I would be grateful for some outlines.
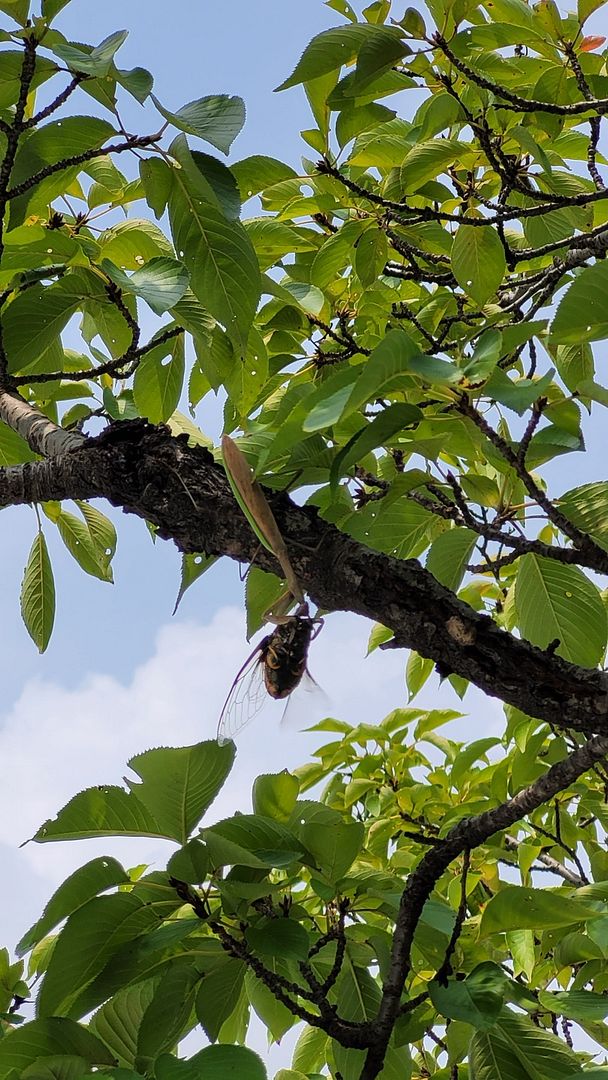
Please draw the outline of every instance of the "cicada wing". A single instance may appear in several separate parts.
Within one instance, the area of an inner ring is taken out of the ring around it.
[[[263,652],[264,640],[254,650],[236,675],[220,715],[217,732],[217,742],[222,745],[229,741],[247,724],[254,718],[261,709],[267,695],[263,674]]]
[[[329,697],[306,668],[298,685],[287,699],[280,724],[292,730],[305,730],[329,715],[331,711],[331,702]]]

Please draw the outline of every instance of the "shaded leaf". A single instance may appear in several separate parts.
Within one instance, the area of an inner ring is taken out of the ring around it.
[[[245,106],[241,97],[226,95],[210,95],[188,103],[175,112],[169,110],[163,107],[153,93],[151,96],[157,109],[169,122],[182,131],[199,137],[210,143],[221,151],[227,154],[234,140],[241,130],[245,122]]]
[[[483,305],[496,291],[506,272],[506,260],[504,250],[498,234],[490,227],[463,225],[459,226],[452,249],[452,270],[461,288],[479,304]]]

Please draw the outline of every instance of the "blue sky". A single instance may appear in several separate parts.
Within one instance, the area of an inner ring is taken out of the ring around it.
[[[128,755],[160,743],[184,744],[212,736],[225,693],[247,650],[241,606],[243,591],[235,565],[225,560],[199,581],[185,597],[177,618],[170,620],[179,581],[179,556],[172,544],[160,541],[153,545],[142,521],[116,514],[119,537],[113,588],[84,575],[47,528],[56,572],[58,607],[54,637],[46,654],[40,658],[19,620],[18,597],[22,572],[37,525],[32,509],[2,510],[0,537],[0,608],[3,620],[3,705],[0,714],[0,753],[8,782],[0,795],[0,858],[15,898],[4,889],[0,914],[0,945],[10,945],[36,915],[52,889],[74,866],[110,849],[131,864],[156,857],[158,850],[128,842],[122,845],[77,844],[17,847],[80,787],[88,784],[120,781]],[[273,95],[273,89],[291,71],[309,38],[341,19],[319,0],[226,0],[221,4],[204,0],[121,0],[73,0],[57,22],[68,37],[96,44],[110,32],[125,27],[131,33],[120,54],[121,67],[146,66],[155,76],[155,93],[169,109],[210,93],[237,93],[246,100],[248,124],[233,147],[232,160],[264,152],[296,164],[305,149],[298,130],[311,124],[301,89]],[[404,704],[403,655],[380,652],[361,664],[369,626],[341,614],[330,619],[311,655],[312,672],[330,695],[333,712],[349,720],[378,719],[397,704]],[[269,730],[263,723],[250,727],[240,741],[239,766],[211,817],[248,806],[250,783],[257,772],[300,764],[315,741]],[[602,424],[594,422],[588,439],[589,456],[575,455],[561,459],[552,471],[562,490],[584,480],[605,478]],[[463,706],[475,716],[469,731],[499,731],[501,712],[499,704],[472,692]],[[154,130],[156,120],[128,99],[122,117],[135,130]],[[439,694],[435,680],[421,700],[427,704],[458,704],[445,688]],[[83,96],[79,108],[90,108],[90,98]]]
[[[233,161],[257,152],[297,162],[304,148],[298,131],[309,124],[307,105],[300,89],[274,95],[273,90],[293,67],[310,37],[341,19],[319,0],[259,0],[254,4],[241,0],[228,0],[223,4],[177,0],[172,5],[146,0],[107,0],[102,4],[72,0],[55,24],[70,38],[95,44],[117,29],[129,29],[129,36],[118,55],[122,67],[145,66],[154,74],[156,96],[170,108],[177,108],[191,100],[209,93],[240,94],[247,104],[247,123],[231,151]],[[7,641],[5,699],[13,699],[27,677],[62,677],[67,685],[75,685],[94,662],[125,678],[150,653],[158,626],[170,617],[179,581],[179,555],[171,543],[159,542],[154,546],[142,522],[118,514],[119,546],[115,564],[115,587],[84,577],[47,527],[55,567],[58,602],[55,631],[47,653],[39,658],[18,618],[18,595],[22,571],[36,527],[34,512],[26,508],[4,512],[11,528],[3,528],[0,576],[0,608],[11,631]],[[235,565],[225,562],[215,568],[183,602],[179,618],[209,618],[220,603],[241,603],[242,588]],[[156,109],[145,110],[126,95],[121,113],[126,123],[141,132],[158,128]],[[76,107],[89,111],[94,103],[83,93]]]

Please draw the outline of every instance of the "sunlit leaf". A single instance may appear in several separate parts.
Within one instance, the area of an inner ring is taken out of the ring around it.
[[[55,591],[52,569],[44,534],[40,530],[33,543],[26,566],[21,587],[21,612],[26,628],[40,652],[44,652],[48,645],[53,628],[55,613]]]

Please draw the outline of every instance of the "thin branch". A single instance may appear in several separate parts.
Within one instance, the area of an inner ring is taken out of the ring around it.
[[[439,33],[434,33],[432,40],[439,48],[456,69],[470,81],[493,94],[519,111],[528,112],[544,112],[555,115],[568,116],[578,115],[593,110],[599,113],[608,112],[608,98],[600,99],[592,99],[588,101],[562,105],[552,102],[546,102],[527,99],[513,92],[475,71],[453,53],[444,37]],[[506,108],[510,106],[497,102],[493,104],[495,108]]]
[[[135,149],[148,147],[157,143],[163,135],[163,129],[155,134],[147,136],[130,136],[124,143],[115,143],[85,151],[80,154],[67,157],[56,163],[46,166],[19,184],[7,190],[5,198],[11,200],[22,195],[48,177],[67,168],[83,164],[98,157],[112,154],[116,154]]]
[[[119,357],[108,361],[95,367],[78,371],[59,371],[47,373],[34,373],[30,375],[16,376],[13,380],[14,386],[38,384],[59,381],[79,381],[87,379],[95,379],[107,373],[117,379],[129,378],[138,362],[150,351],[185,332],[183,327],[174,326],[159,334],[144,345],[132,351],[130,347],[126,352]],[[130,368],[127,372],[123,370],[128,363]]]
[[[579,550],[588,553],[594,557],[597,566],[602,568],[602,572],[608,573],[608,554],[596,544],[591,538],[572,523],[551,501],[536,483],[508,442],[496,431],[474,407],[466,394],[462,394],[459,399],[458,410],[471,420],[496,448],[522,481],[527,491],[553,524],[557,526],[574,544]]]
[[[458,910],[443,962],[435,976],[435,980],[441,985],[446,985],[449,977],[452,973],[451,960],[461,933],[467,910],[467,881],[470,864],[470,851],[467,847],[464,852],[463,865],[461,875],[461,892]]]
[[[586,881],[563,864],[545,852],[540,852],[535,858],[544,865],[541,867],[534,865],[530,869],[538,871],[542,869],[548,872],[553,872],[567,882],[577,887],[584,885]],[[506,835],[504,839],[508,850],[515,852],[519,849],[520,845],[519,841],[512,836]]]
[[[41,122],[46,119],[51,115],[65,103],[80,84],[90,76],[83,73],[76,73],[73,77],[70,82],[56,98],[44,108],[23,123],[23,131],[36,126]]]

